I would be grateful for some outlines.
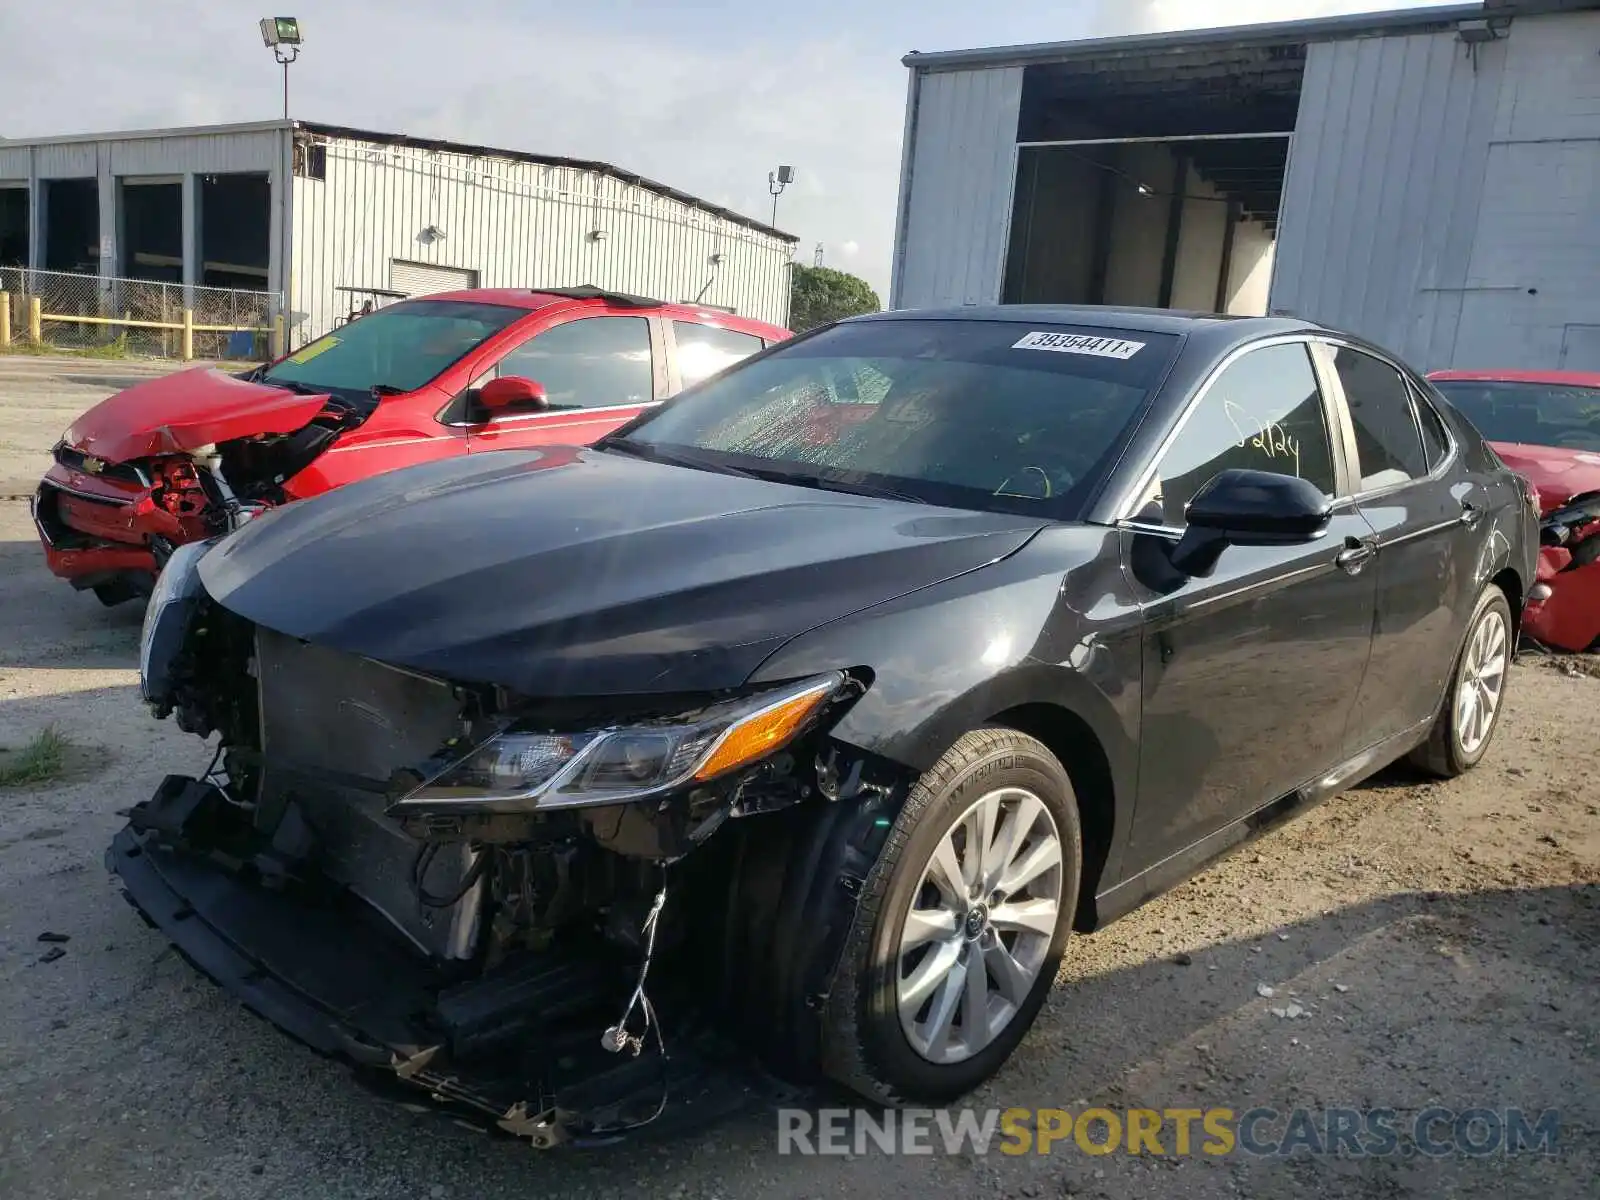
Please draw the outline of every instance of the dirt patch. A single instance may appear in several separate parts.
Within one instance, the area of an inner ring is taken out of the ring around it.
[[[1563,654],[1557,654],[1542,657],[1537,660],[1542,667],[1572,678],[1585,677],[1600,680],[1600,655],[1594,654],[1571,655]]]

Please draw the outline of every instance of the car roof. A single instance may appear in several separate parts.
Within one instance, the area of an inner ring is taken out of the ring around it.
[[[536,289],[499,288],[464,289],[409,297],[413,301],[430,302],[448,301],[488,304],[525,309],[531,312],[555,305],[589,304],[611,308],[633,308],[659,310],[669,317],[684,317],[700,322],[771,338],[791,336],[790,331],[767,322],[689,303],[674,303],[591,286],[566,288]]]
[[[1429,373],[1428,380],[1435,382],[1496,382],[1540,384],[1556,386],[1600,387],[1600,373],[1552,370],[1521,371],[1517,370],[1440,370]]]
[[[1276,333],[1314,331],[1321,327],[1293,317],[1258,317],[1143,307],[1076,305],[999,305],[950,308],[893,310],[851,319],[857,321],[911,320],[996,321],[1182,335],[1208,334],[1220,336],[1223,340],[1245,342]]]

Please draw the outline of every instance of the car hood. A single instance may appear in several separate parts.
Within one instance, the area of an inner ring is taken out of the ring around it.
[[[1546,515],[1565,504],[1573,497],[1600,490],[1600,453],[1564,448],[1505,443],[1491,443],[1492,447],[1507,466],[1528,478],[1539,492],[1542,514]]]
[[[565,696],[683,692],[738,687],[784,641],[833,620],[997,561],[1019,550],[1044,522],[837,493],[646,461],[592,449],[552,448],[471,455],[386,473],[266,514],[224,541],[200,562],[201,580],[215,601],[261,625],[318,644],[460,681],[495,683],[528,695]]]
[[[323,409],[328,395],[305,395],[279,388],[245,381],[214,368],[194,368],[143,382],[113,395],[81,415],[64,436],[69,447],[112,463],[157,455],[190,452],[204,446],[247,436],[291,433],[306,425]]]

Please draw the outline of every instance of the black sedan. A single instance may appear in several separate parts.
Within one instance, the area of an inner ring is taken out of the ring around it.
[[[707,1096],[746,1047],[781,1077],[836,1081],[881,1102],[947,1103],[988,1079],[1016,1049],[1045,1001],[1071,932],[1099,928],[1275,822],[1405,756],[1442,777],[1471,769],[1491,746],[1538,544],[1531,493],[1421,376],[1365,341],[1300,322],[1097,309],[995,308],[858,318],[779,345],[680,395],[591,447],[477,454],[390,473],[263,516],[225,539],[176,552],[149,607],[140,663],[145,700],[219,748],[203,778],[170,776],[116,837],[107,858],[133,903],[202,969],[292,1034],[541,1145],[606,1137]]]

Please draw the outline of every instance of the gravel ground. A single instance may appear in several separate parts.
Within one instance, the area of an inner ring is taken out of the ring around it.
[[[1385,1157],[1204,1155],[1170,1156],[1086,1155],[1067,1142],[1048,1155],[781,1157],[774,1113],[764,1105],[685,1139],[639,1142],[604,1151],[545,1155],[396,1107],[248,1014],[189,968],[123,904],[100,861],[121,809],[147,796],[165,773],[203,766],[203,747],[135,703],[136,608],[105,609],[44,573],[24,504],[0,502],[0,745],[14,745],[50,722],[87,749],[60,785],[0,793],[0,1196],[82,1200],[98,1196],[292,1198],[672,1196],[1097,1197],[1593,1197],[1600,1170],[1600,790],[1593,776],[1600,681],[1592,660],[1527,657],[1513,672],[1506,717],[1487,761],[1466,779],[1435,785],[1395,771],[1328,804],[1100,933],[1073,941],[1053,999],[1013,1063],[971,1103],[980,1107],[1355,1108],[1560,1109],[1561,1131],[1556,1155],[1434,1160],[1402,1151]],[[0,359],[0,476],[25,473],[94,392],[70,381],[41,384],[42,432],[4,406],[33,406]],[[56,368],[77,375],[124,375],[122,363]],[[68,935],[63,956],[45,963],[44,931]]]

